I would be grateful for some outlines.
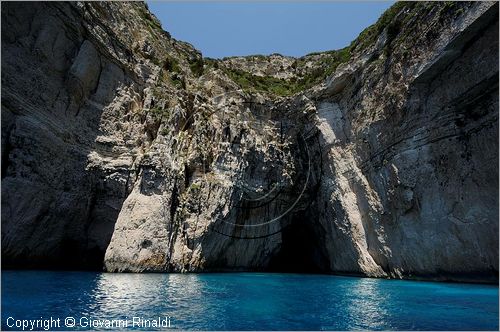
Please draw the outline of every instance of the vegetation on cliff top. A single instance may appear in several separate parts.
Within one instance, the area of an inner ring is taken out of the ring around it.
[[[417,16],[427,13],[433,10],[437,11],[438,15],[445,18],[450,13],[456,16],[463,11],[462,5],[452,1],[438,3],[401,1],[396,3],[383,13],[376,23],[363,30],[355,40],[348,46],[342,49],[323,52],[312,53],[296,59],[290,68],[294,73],[291,78],[286,79],[269,76],[254,75],[249,71],[243,70],[237,67],[225,65],[224,61],[190,55],[185,69],[180,65],[179,59],[169,56],[158,63],[163,69],[170,82],[178,88],[186,87],[185,76],[189,72],[195,77],[199,77],[210,68],[221,70],[245,91],[256,92],[279,96],[289,96],[311,88],[320,83],[333,74],[341,64],[348,62],[355,56],[364,53],[376,43],[380,35],[385,31],[387,38],[382,52],[388,58],[406,36],[400,37],[405,25]],[[151,29],[161,30],[161,27],[156,19],[148,14],[145,6],[141,14]],[[252,55],[245,58],[255,61],[269,61],[270,57],[262,55]]]
[[[447,16],[454,17],[461,14],[465,5],[452,1],[448,1],[440,3],[430,2],[420,2],[398,1],[383,13],[376,23],[363,30],[355,40],[348,46],[342,49],[324,52],[311,53],[296,60],[292,67],[298,74],[290,79],[281,79],[270,76],[258,76],[243,70],[221,66],[228,76],[245,90],[262,92],[282,96],[288,96],[308,89],[320,83],[333,74],[340,64],[348,62],[356,54],[361,54],[374,45],[381,34],[386,31],[386,42],[381,52],[386,56],[390,56],[397,44],[396,40],[407,23],[418,16],[435,10],[440,20],[446,19]],[[257,58],[261,61],[268,57],[253,55],[248,58]],[[315,61],[314,66],[305,66],[308,61]],[[404,35],[399,39],[404,40]]]
[[[257,76],[245,71],[224,67],[224,72],[244,90],[251,91],[255,91],[273,94],[283,96],[291,95],[296,92],[296,87],[291,81],[270,76]]]
[[[272,94],[279,96],[289,96],[299,92],[310,88],[319,83],[334,72],[337,67],[350,59],[350,50],[348,47],[340,50],[330,51],[321,54],[322,56],[317,60],[318,64],[312,69],[306,72],[306,74],[298,78],[294,77],[290,79],[283,79],[270,76],[259,76],[243,70],[232,68],[222,65],[217,67],[222,69],[228,76],[244,90]],[[293,63],[292,68],[295,70],[305,66],[309,56],[314,54],[309,55],[298,59]]]
[[[281,96],[288,96],[306,90],[323,81],[329,76],[333,74],[340,64],[348,62],[351,58],[354,52],[359,53],[366,49],[375,43],[379,35],[387,28],[389,34],[397,34],[399,30],[398,24],[394,19],[398,13],[406,7],[411,8],[415,4],[411,2],[397,2],[386,11],[375,24],[367,28],[348,46],[342,49],[324,52],[312,53],[297,59],[293,65],[294,70],[302,69],[306,73],[299,78],[285,79],[280,79],[269,76],[258,76],[242,70],[224,67],[226,74],[245,90],[269,93]],[[319,64],[309,70],[305,70],[305,64],[312,56],[317,56]]]

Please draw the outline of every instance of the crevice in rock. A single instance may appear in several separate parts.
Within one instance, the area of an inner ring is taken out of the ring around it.
[[[177,210],[180,203],[179,199],[179,195],[177,185],[175,182],[172,192],[172,194],[170,208],[169,212],[170,214],[170,221],[173,221]]]
[[[11,150],[12,150],[12,145],[10,141],[10,130],[5,136],[5,142],[4,147],[2,153],[2,158],[1,163],[2,161],[1,168],[1,179],[4,179],[7,173],[7,170],[9,166],[10,162],[10,158],[9,158]]]

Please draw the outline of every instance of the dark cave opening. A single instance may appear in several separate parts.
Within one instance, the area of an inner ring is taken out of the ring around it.
[[[321,241],[319,241],[317,233],[314,228],[313,219],[304,212],[301,212],[296,214],[289,224],[282,229],[282,244],[278,253],[272,258],[268,267],[267,271],[272,272],[305,273],[324,273],[328,271],[328,261],[321,248]]]

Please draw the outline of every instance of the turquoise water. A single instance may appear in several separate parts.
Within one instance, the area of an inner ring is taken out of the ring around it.
[[[2,271],[2,330],[9,330],[15,320],[60,318],[61,329],[72,330],[64,326],[64,318],[73,316],[78,328],[82,329],[81,322],[85,325],[90,320],[115,319],[130,320],[128,329],[133,328],[131,319],[135,316],[151,320],[158,317],[169,317],[172,329],[218,330],[348,330],[355,329],[388,330],[498,330],[499,324],[498,286],[389,280],[317,275],[246,273],[220,274],[116,274],[84,272],[12,271]]]

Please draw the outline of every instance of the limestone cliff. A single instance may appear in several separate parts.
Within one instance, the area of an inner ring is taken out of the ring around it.
[[[2,3],[2,257],[4,266],[28,267],[103,268],[109,271],[217,271],[221,270],[308,271],[365,275],[373,277],[498,280],[498,4],[489,2],[397,3],[345,49],[296,58],[278,55],[207,59],[189,44],[172,39],[143,3],[38,3]]]

